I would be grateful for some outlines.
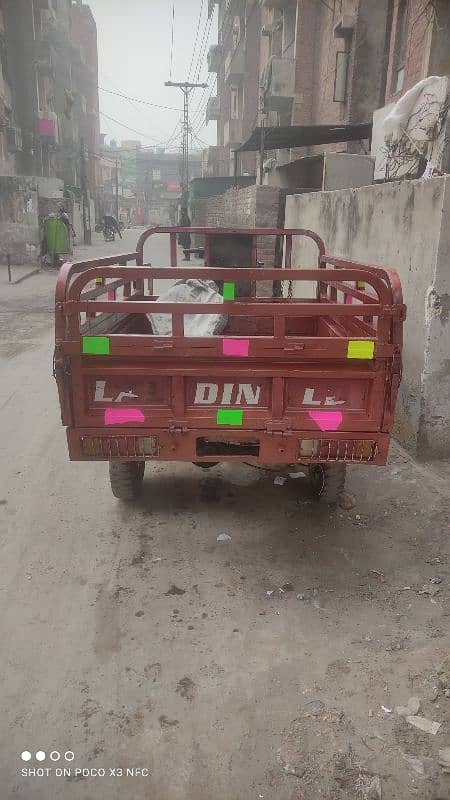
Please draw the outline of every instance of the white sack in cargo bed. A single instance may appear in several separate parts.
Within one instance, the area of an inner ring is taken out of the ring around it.
[[[178,281],[158,298],[157,302],[164,303],[192,303],[219,304],[223,303],[223,298],[217,290],[217,285],[211,280],[188,279]],[[221,333],[227,325],[228,319],[227,315],[219,314],[184,314],[184,330],[185,336],[194,337],[212,336]],[[161,336],[172,336],[172,318],[170,314],[164,313],[154,313],[147,315],[152,327],[154,334]]]

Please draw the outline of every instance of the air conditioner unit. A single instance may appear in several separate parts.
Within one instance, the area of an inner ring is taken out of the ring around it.
[[[7,147],[9,152],[18,152],[22,150],[22,134],[21,129],[13,126],[8,126],[6,130]]]
[[[35,145],[34,136],[31,131],[23,130],[22,133],[22,150],[26,152],[32,151]]]
[[[59,129],[57,116],[55,112],[46,111],[42,111],[39,113],[38,128],[39,135],[41,142],[45,142],[48,144],[59,144]]]

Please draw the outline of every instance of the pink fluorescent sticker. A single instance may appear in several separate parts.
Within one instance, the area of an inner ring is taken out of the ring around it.
[[[223,355],[236,356],[243,356],[245,357],[249,355],[249,339],[223,339],[222,343],[223,345],[223,349],[222,351]]]
[[[124,408],[118,408],[106,409],[105,412],[104,421],[105,425],[117,425],[132,422],[144,422],[145,418],[143,414],[139,409],[123,407]]]
[[[309,411],[308,414],[311,419],[315,422],[322,431],[334,431],[338,429],[342,423],[343,419],[342,413],[338,411]]]
[[[115,290],[109,290],[107,293],[107,300],[109,301],[113,301],[116,299]]]

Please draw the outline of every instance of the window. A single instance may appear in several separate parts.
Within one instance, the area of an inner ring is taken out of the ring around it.
[[[231,107],[231,111],[230,115],[232,119],[240,119],[240,102],[239,89],[232,87],[230,93]]]
[[[408,20],[409,0],[399,0],[398,5],[395,37],[394,66],[392,82],[392,91],[396,93],[401,91],[404,83],[407,36]]]
[[[336,62],[335,79],[333,100],[336,102],[345,103],[347,98],[348,70],[349,70],[350,54],[348,51],[340,51],[336,53]]]
[[[273,26],[273,30],[271,38],[271,45],[270,56],[282,56],[283,50],[283,17],[281,11],[276,11]]]
[[[240,40],[240,28],[241,24],[239,16],[236,16],[233,21],[232,36],[232,46],[234,51],[237,47]]]
[[[159,169],[154,168],[153,170],[152,168],[152,177],[154,181],[160,181],[161,179],[161,170]]]
[[[297,8],[296,10],[296,5],[287,7],[283,11],[283,29],[282,50],[283,56],[290,57],[293,53],[295,38],[296,16]]]
[[[0,41],[0,60],[1,70],[3,75],[3,79],[7,82],[9,82],[8,63],[7,59],[6,44],[5,40],[1,36]]]

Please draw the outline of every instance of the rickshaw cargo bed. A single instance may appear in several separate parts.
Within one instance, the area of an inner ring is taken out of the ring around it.
[[[130,490],[141,481],[145,460],[187,461],[205,465],[226,461],[265,463],[307,464],[352,463],[385,464],[401,372],[402,331],[405,314],[400,284],[396,271],[329,256],[321,239],[311,231],[267,229],[236,230],[196,228],[190,230],[205,237],[205,265],[177,266],[177,235],[185,229],[163,228],[145,230],[134,253],[63,266],[59,273],[56,292],[54,374],[57,381],[63,423],[66,427],[71,460],[106,460],[114,464],[114,483],[118,492],[122,481]],[[218,306],[228,321],[221,335],[185,336],[185,318],[193,314],[217,314],[218,304],[159,302],[154,280],[213,280],[224,301]],[[230,235],[251,240],[247,263],[233,268],[214,258],[214,239]],[[170,240],[170,267],[144,265],[144,242],[154,234],[166,233]],[[293,239],[305,235],[317,244],[317,269],[301,269],[293,264]],[[279,241],[280,266],[267,268],[258,262],[258,243],[266,235]],[[155,336],[149,321],[154,313],[171,316],[170,336]],[[140,462],[127,468],[121,475],[117,462]]]

